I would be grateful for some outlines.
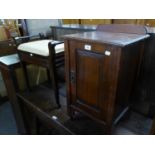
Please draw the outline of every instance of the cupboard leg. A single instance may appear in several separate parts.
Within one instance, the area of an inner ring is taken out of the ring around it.
[[[74,110],[72,108],[68,108],[68,115],[70,116],[71,120],[74,120],[75,114]]]
[[[111,135],[112,133],[112,125],[106,125],[105,130],[105,134],[107,135]]]

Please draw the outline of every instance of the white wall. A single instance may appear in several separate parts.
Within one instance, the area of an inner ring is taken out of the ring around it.
[[[27,23],[29,35],[34,35],[40,33],[45,33],[43,34],[50,33],[51,31],[50,26],[55,25],[53,26],[61,24],[59,23],[61,22],[57,19],[27,19],[26,21]]]

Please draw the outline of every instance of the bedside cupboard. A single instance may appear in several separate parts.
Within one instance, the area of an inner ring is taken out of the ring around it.
[[[75,111],[81,112],[89,117],[98,121],[103,124],[106,128],[106,133],[109,134],[113,125],[127,112],[130,106],[129,99],[140,65],[141,58],[143,51],[144,44],[144,40],[150,36],[146,34],[113,33],[109,32],[95,31],[97,32],[88,32],[80,33],[69,35],[64,36],[65,42],[65,52],[66,70],[67,92],[67,96],[68,112],[70,116],[74,118]]]

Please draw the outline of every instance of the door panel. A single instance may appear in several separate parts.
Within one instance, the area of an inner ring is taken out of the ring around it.
[[[85,51],[78,50],[77,53],[76,62],[77,60],[76,72],[77,82],[76,80],[77,88],[77,99],[82,101],[86,104],[93,107],[98,108],[99,108],[99,100],[98,102],[99,96],[99,86],[100,76],[104,73],[101,71],[101,67],[103,63],[103,55],[89,52]]]
[[[82,50],[78,49],[77,51],[76,49],[76,69],[75,67],[76,73],[76,103],[80,105],[79,106],[83,107],[95,112],[96,113],[100,113],[102,103],[99,101],[103,101],[103,94],[101,94],[101,91],[103,87],[103,79],[104,81],[103,74],[103,65],[104,55],[102,54],[95,53],[90,51]]]

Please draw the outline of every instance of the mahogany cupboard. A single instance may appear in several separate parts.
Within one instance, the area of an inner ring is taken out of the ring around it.
[[[143,44],[148,35],[144,34],[143,35],[137,34],[118,33],[104,32],[87,32],[74,34],[65,36],[65,52],[66,70],[67,74],[66,78],[67,82],[67,92],[68,112],[71,117],[74,117],[75,111],[81,112],[86,115],[98,121],[104,125],[106,125],[106,131],[109,133],[113,124],[117,122],[129,108],[129,97],[139,68],[140,60],[143,49]]]

